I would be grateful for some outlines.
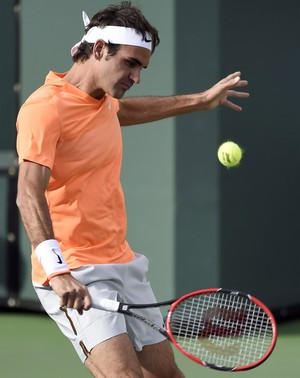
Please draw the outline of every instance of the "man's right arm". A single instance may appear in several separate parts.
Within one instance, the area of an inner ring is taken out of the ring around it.
[[[32,245],[35,250],[38,248],[41,260],[43,260],[44,254],[48,251],[43,252],[43,245],[51,240],[55,242],[55,238],[54,234],[49,210],[45,195],[45,192],[50,180],[51,171],[48,167],[28,161],[20,163],[19,170],[17,203],[26,232]],[[83,310],[88,310],[92,304],[92,300],[85,285],[83,285],[73,278],[70,273],[55,274],[51,279],[51,285],[54,291],[58,294],[61,299],[61,306],[64,306],[77,309],[81,314]],[[45,258],[44,261],[49,265],[49,259]]]
[[[20,163],[19,170],[17,204],[19,208],[22,220],[29,239],[34,249],[42,242],[49,239],[54,239],[53,229],[45,194],[46,189],[50,180],[51,170],[47,167],[28,161]]]

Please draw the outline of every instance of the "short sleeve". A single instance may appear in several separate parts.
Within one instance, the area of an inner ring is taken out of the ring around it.
[[[56,108],[51,102],[41,102],[39,103],[25,103],[18,114],[17,123],[17,151],[20,163],[26,160],[34,162],[48,167],[52,170],[55,157],[56,146],[61,134],[61,128]]]

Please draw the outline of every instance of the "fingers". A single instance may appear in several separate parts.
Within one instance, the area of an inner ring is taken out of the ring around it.
[[[60,302],[60,306],[63,308],[72,308],[77,310],[81,315],[85,311],[89,310],[92,306],[92,299],[86,286],[82,284],[71,276],[70,274],[66,275],[59,275],[52,278],[51,283],[52,288],[61,299]]]
[[[227,95],[222,103],[222,105],[223,105],[235,111],[239,111],[238,112],[242,111],[242,107],[236,104],[229,100],[228,101],[228,97],[231,97],[244,99],[249,97],[250,95],[249,93],[245,92],[241,92],[233,90],[228,90],[227,93]]]
[[[83,303],[84,301],[83,310],[87,311],[88,310],[92,307],[93,303],[92,299],[88,291],[87,289],[87,293],[85,297],[84,298]]]
[[[229,81],[233,79],[237,79],[236,78],[241,76],[241,72],[239,71],[237,71],[233,73],[228,75],[226,78],[224,78],[225,81]]]
[[[225,100],[222,105],[223,105],[235,111],[242,111],[242,107],[228,100]]]
[[[230,97],[243,98],[247,98],[251,95],[247,92],[241,92],[232,90],[228,90],[227,92],[227,96]]]
[[[248,81],[243,79],[242,81],[241,78],[241,73],[242,72],[238,71],[234,73],[229,75],[218,83],[221,84],[226,88],[240,87],[244,87],[248,85]]]
[[[239,71],[236,72],[231,74],[226,77],[219,82],[219,84],[225,84],[226,86],[229,85],[234,85],[238,82],[240,81],[241,72]]]
[[[61,307],[70,308],[76,309],[81,314],[85,311],[89,310],[92,306],[92,299],[86,287],[82,286],[84,287],[76,288],[75,288],[64,293],[61,297],[61,301],[60,303]]]
[[[77,309],[78,312],[81,316],[83,313],[83,311],[86,311],[90,309],[92,303],[89,295],[84,296],[86,297],[80,297],[80,296],[75,299],[74,304],[72,307],[72,308]]]
[[[244,92],[240,92],[234,89],[239,87],[244,87],[248,85],[248,80],[241,80],[241,73],[242,72],[238,71],[229,75],[225,78],[220,81],[212,87],[206,91],[201,93],[201,97],[202,101],[201,106],[201,110],[211,110],[215,108],[220,105],[224,105],[236,111],[241,111],[242,107],[239,106],[228,100],[229,97],[242,98],[248,98],[250,93]]]
[[[248,81],[246,80],[239,80],[236,85],[236,87],[244,87],[248,85]]]

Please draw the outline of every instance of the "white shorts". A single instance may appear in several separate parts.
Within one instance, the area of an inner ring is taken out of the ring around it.
[[[80,358],[84,362],[91,350],[100,343],[120,334],[127,333],[136,351],[141,351],[144,346],[155,344],[162,341],[166,338],[139,320],[130,317],[119,313],[113,313],[92,308],[81,315],[74,308],[66,311],[60,311],[60,297],[49,287],[40,287],[33,284],[38,296],[46,312],[57,324],[65,336],[70,339]],[[87,286],[92,298],[107,298],[129,303],[154,303],[156,299],[146,276],[149,263],[145,256],[136,253],[134,261],[124,264],[105,264],[85,266],[72,270],[72,275],[79,281]],[[134,310],[160,326],[163,326],[163,318],[159,308]]]

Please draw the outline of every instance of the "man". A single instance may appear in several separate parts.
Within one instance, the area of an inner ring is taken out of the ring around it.
[[[123,315],[92,309],[93,300],[100,297],[120,300],[126,302],[154,302],[155,298],[146,277],[148,262],[145,256],[133,252],[126,240],[126,217],[123,194],[120,182],[122,147],[120,126],[144,123],[190,112],[213,109],[221,104],[239,112],[240,107],[229,101],[228,96],[243,98],[249,97],[247,93],[238,92],[233,88],[246,86],[248,82],[240,79],[240,71],[230,75],[205,92],[180,96],[158,97],[123,98],[124,94],[135,84],[140,83],[141,71],[149,65],[151,56],[159,42],[157,30],[151,26],[139,10],[128,2],[123,2],[118,6],[110,6],[96,14],[90,22],[85,14],[86,35],[72,49],[74,64],[66,74],[50,72],[43,86],[30,96],[21,109],[17,121],[17,147],[20,163],[17,201],[25,228],[32,245],[32,275],[34,287],[45,309],[73,344],[80,358],[95,377],[155,377],[184,377],[177,366],[169,343],[163,336],[133,319],[125,319]],[[145,316],[162,325],[163,320],[159,309],[144,310]]]

